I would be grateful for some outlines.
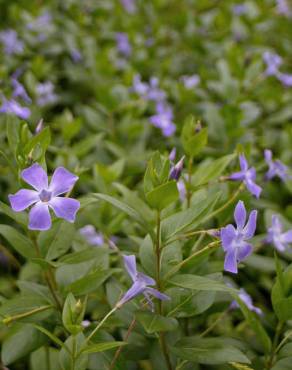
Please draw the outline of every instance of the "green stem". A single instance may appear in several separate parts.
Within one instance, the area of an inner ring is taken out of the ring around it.
[[[31,310],[26,312],[22,313],[12,316],[6,318],[2,320],[3,324],[8,325],[12,322],[23,318],[28,317],[36,313],[44,311],[54,307],[51,305],[45,305],[47,306],[42,306]]]
[[[72,346],[73,348],[71,349],[73,349],[71,353],[71,370],[75,370],[75,364],[76,348],[76,340],[75,336],[73,336],[72,341],[73,341]]]
[[[227,309],[220,314],[217,318],[204,332],[200,334],[200,337],[202,337],[206,335],[213,330],[216,326],[223,318],[229,311],[229,306]]]
[[[274,362],[277,351],[279,339],[284,325],[285,324],[284,321],[279,321],[277,325],[275,335],[273,341],[271,352],[271,354],[267,363],[266,368],[267,370],[271,369],[274,364]]]
[[[106,321],[118,308],[116,305],[101,321],[91,333],[86,339],[87,344],[88,343],[100,328]]]

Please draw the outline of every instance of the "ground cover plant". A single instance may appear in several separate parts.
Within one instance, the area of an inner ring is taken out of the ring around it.
[[[285,370],[292,369],[292,168],[292,4],[287,0],[247,0],[242,2],[209,0],[85,0],[44,1],[4,0],[0,2],[0,128],[0,318],[1,368],[14,370],[205,370]]]

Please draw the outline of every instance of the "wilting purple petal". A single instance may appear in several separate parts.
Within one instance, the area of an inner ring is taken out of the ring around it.
[[[137,277],[136,260],[135,256],[134,255],[130,255],[128,256],[124,255],[123,258],[125,267],[132,280],[135,281],[136,277]]]
[[[84,237],[89,244],[96,246],[102,246],[104,243],[104,238],[102,234],[101,233],[97,233],[95,227],[92,225],[87,225],[79,229],[79,233]]]
[[[77,212],[80,207],[80,202],[72,198],[60,197],[53,197],[48,203],[53,210],[57,217],[63,218],[69,222],[74,222],[75,220],[76,214]]]
[[[227,252],[225,257],[224,266],[224,270],[229,272],[236,273],[238,272],[237,265],[237,253],[236,248],[235,250]]]
[[[118,305],[121,306],[125,303],[134,298],[138,295],[144,292],[145,288],[145,285],[140,285],[142,284],[138,281],[136,281],[131,287],[124,295],[119,302]]]
[[[238,295],[241,300],[247,307],[250,311],[253,311],[259,315],[263,314],[262,313],[262,310],[259,308],[254,306],[253,303],[252,299],[248,293],[242,288],[239,291]],[[238,308],[240,307],[236,301],[233,301],[230,307],[231,308],[233,309]]]
[[[246,225],[243,230],[244,235],[247,240],[253,237],[254,234],[256,229],[257,213],[257,212],[258,211],[254,210],[252,211],[251,212],[248,221]]]
[[[38,164],[36,163],[34,164],[28,168],[22,171],[21,176],[24,181],[36,189],[36,190],[41,191],[48,188],[48,178],[46,173],[42,167]]]
[[[58,196],[58,195],[66,193],[71,190],[77,180],[78,180],[78,176],[74,175],[66,169],[63,167],[58,167],[55,171],[52,177],[50,184],[49,189],[53,194],[53,196]]]
[[[223,250],[226,251],[228,250],[233,240],[236,236],[236,231],[233,225],[229,224],[221,229],[220,236],[222,243]]]
[[[236,206],[234,213],[234,218],[238,229],[243,229],[244,225],[245,225],[246,217],[246,210],[243,202],[241,201],[239,201]]]
[[[144,284],[148,286],[148,285],[152,286],[156,284],[155,280],[149,276],[146,275],[140,272],[137,272],[136,279],[143,283]]]
[[[164,294],[153,288],[149,287],[148,286],[145,290],[145,292],[150,294],[157,298],[157,299],[164,300],[170,300],[170,297],[165,294]]]
[[[29,224],[28,228],[31,230],[40,230],[42,231],[50,229],[51,225],[51,217],[49,212],[49,208],[47,204],[42,202],[39,202],[34,205],[30,211],[29,216]]]
[[[8,195],[11,206],[11,207],[15,212],[19,212],[24,210],[33,204],[39,201],[39,197],[37,192],[33,190],[24,189],[20,189],[16,194],[12,195],[10,193],[9,197]]]

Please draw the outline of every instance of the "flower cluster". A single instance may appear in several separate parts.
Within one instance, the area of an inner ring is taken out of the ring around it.
[[[278,54],[266,51],[263,55],[263,59],[266,65],[265,75],[268,76],[275,76],[283,85],[287,87],[291,87],[292,85],[292,74],[280,72],[279,68],[282,64],[282,59]]]

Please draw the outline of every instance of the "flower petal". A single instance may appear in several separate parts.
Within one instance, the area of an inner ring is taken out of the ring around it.
[[[251,180],[246,180],[245,182],[246,186],[252,195],[253,195],[257,198],[259,198],[260,195],[262,191],[262,188],[255,183]]]
[[[121,307],[123,304],[134,298],[138,295],[145,291],[145,285],[141,285],[141,283],[139,282],[135,282],[131,287],[123,296],[117,304],[117,306]]]
[[[80,202],[72,198],[58,197],[53,197],[49,202],[50,207],[53,209],[56,216],[64,219],[68,221],[69,222],[74,222],[75,220],[76,214],[80,206]]]
[[[281,239],[282,239],[284,243],[292,243],[292,230],[290,230],[288,231],[283,234],[282,233]]]
[[[242,171],[238,171],[240,172],[236,172],[230,175],[229,178],[230,180],[241,181],[245,179],[245,173]]]
[[[238,272],[237,265],[237,251],[235,248],[234,250],[227,252],[225,257],[224,266],[224,270],[229,272],[236,273]]]
[[[236,236],[236,232],[234,226],[230,224],[225,227],[221,229],[220,236],[222,242],[222,246],[225,252],[231,249],[231,244],[233,240]]]
[[[267,149],[264,151],[264,155],[266,163],[269,164],[270,161],[271,163],[272,157],[272,151]]]
[[[280,219],[277,215],[273,214],[275,215],[272,215],[272,231],[274,231],[276,233],[281,233],[282,229],[282,225],[280,221]]]
[[[17,212],[23,211],[31,205],[39,201],[39,197],[37,192],[33,190],[24,189],[20,189],[17,193],[13,195],[11,194],[8,196],[12,209]]]
[[[31,230],[46,230],[50,229],[51,225],[51,218],[48,205],[42,202],[38,202],[31,210],[29,214],[29,224],[28,228]]]
[[[255,210],[251,211],[248,221],[246,225],[243,230],[245,239],[249,239],[253,237],[256,229],[257,216],[257,212],[258,211]]]
[[[244,172],[248,170],[248,163],[244,154],[241,154],[239,157],[241,171],[245,171]]]
[[[52,193],[54,197],[61,194],[66,193],[71,190],[75,183],[78,179],[78,176],[74,175],[66,169],[63,167],[58,167],[55,171],[53,175],[50,184],[49,189]]]
[[[150,285],[151,286],[156,284],[155,280],[149,276],[144,274],[140,272],[138,272],[137,275],[137,279],[146,285]]]
[[[170,297],[165,294],[164,294],[153,288],[147,287],[145,290],[145,292],[150,294],[157,298],[157,299],[164,300],[170,300]]]
[[[38,164],[36,163],[34,164],[28,168],[23,170],[21,174],[21,176],[25,182],[32,186],[33,187],[37,190],[40,191],[48,188],[48,178],[46,173],[42,167]]]
[[[247,243],[243,243],[239,249],[238,248],[237,255],[237,259],[239,262],[242,261],[248,257],[252,252],[252,245],[251,245]]]
[[[240,200],[237,204],[234,213],[234,218],[238,229],[243,229],[244,225],[245,225],[246,217],[246,210],[243,201]]]
[[[128,273],[133,281],[136,281],[137,274],[136,263],[136,259],[135,255],[132,255],[128,256],[124,255],[123,258],[125,267]]]

